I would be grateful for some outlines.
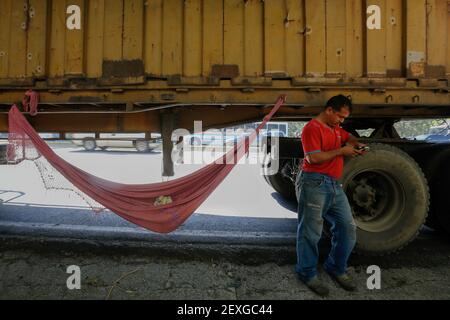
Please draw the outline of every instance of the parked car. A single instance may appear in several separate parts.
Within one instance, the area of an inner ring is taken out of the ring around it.
[[[75,133],[70,135],[73,143],[79,146],[83,146],[88,151],[94,151],[97,147],[103,150],[111,147],[116,148],[134,148],[140,152],[145,152],[153,150],[157,148],[161,145],[161,135],[156,133],[152,133],[150,139],[146,139],[145,133],[102,133],[98,140],[93,133],[85,134],[87,133]]]
[[[431,142],[440,143],[450,143],[450,135],[446,135],[430,134],[426,134],[424,135],[420,135],[415,137],[415,140],[419,140]]]
[[[212,131],[212,132],[207,131],[202,133],[197,133],[185,136],[184,139],[189,145],[194,146],[213,146],[234,145],[244,137],[248,137],[254,130],[230,130],[223,132],[218,131],[216,132]],[[285,137],[285,133],[281,131],[277,130],[261,130],[259,135],[253,144],[260,143],[262,142],[264,138],[268,136]]]
[[[414,137],[414,140],[419,140],[437,143],[450,143],[450,129],[446,126],[440,126],[438,127],[432,127],[430,128],[428,133]]]
[[[44,139],[57,139],[61,136],[57,133],[39,133],[40,137]],[[0,139],[8,139],[8,133],[0,133]]]

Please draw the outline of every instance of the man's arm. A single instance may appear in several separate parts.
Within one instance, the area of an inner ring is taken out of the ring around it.
[[[354,136],[351,134],[349,134],[349,137],[347,143],[353,146],[357,146],[358,142],[358,139]]]
[[[366,146],[366,144],[360,143],[356,137],[350,134],[349,133],[349,137],[347,143],[348,144],[349,144],[355,147],[362,146]]]
[[[328,151],[321,151],[321,144],[320,133],[312,127],[308,126],[303,129],[302,135],[302,139],[303,147],[305,155],[305,159],[311,164],[321,164],[330,161],[338,156],[354,156],[362,154],[362,152],[355,149],[352,145],[348,145],[334,150]],[[352,139],[357,139],[342,129],[342,134],[344,138],[347,143]]]
[[[306,160],[311,164],[321,164],[325,162],[331,161],[333,159],[338,156],[354,156],[361,155],[363,151],[357,150],[352,146],[350,145],[337,149],[325,152],[321,152],[313,153],[306,155]]]

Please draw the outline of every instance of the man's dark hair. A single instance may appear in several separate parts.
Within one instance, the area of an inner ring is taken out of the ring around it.
[[[337,95],[328,100],[328,102],[326,104],[325,109],[329,107],[333,107],[332,108],[335,112],[339,112],[343,107],[348,107],[349,111],[352,112],[352,102],[346,97],[342,95]]]

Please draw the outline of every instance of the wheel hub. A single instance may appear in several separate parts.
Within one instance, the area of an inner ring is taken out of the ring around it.
[[[397,206],[402,203],[398,201],[404,197],[401,191],[402,187],[393,179],[392,175],[381,170],[366,170],[354,175],[346,184],[345,188],[355,219],[368,230],[373,230],[379,228],[383,228],[397,219],[399,210]]]
[[[359,206],[364,208],[369,209],[375,204],[376,200],[376,190],[372,187],[371,186],[364,183],[360,183],[355,189],[353,193],[353,199],[355,203]]]
[[[385,210],[385,206],[382,201],[384,193],[382,189],[382,184],[380,184],[380,180],[381,176],[375,175],[369,173],[355,179],[350,183],[349,196],[354,207],[354,211],[357,218],[362,221],[367,222],[374,220],[382,216]]]

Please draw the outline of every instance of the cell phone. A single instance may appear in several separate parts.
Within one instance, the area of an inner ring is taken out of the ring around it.
[[[360,151],[368,151],[370,150],[369,146],[358,146],[354,148]]]

